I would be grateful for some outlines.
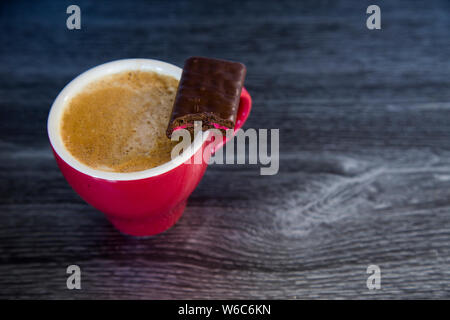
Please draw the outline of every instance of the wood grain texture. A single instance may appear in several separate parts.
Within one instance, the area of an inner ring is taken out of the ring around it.
[[[259,1],[221,2],[170,1],[96,2],[76,1],[82,11],[82,30],[70,31],[65,28],[67,1],[13,2],[0,3],[0,233],[0,298],[79,299],[117,298],[130,299],[207,298],[332,298],[374,299],[387,298],[450,298],[450,78],[449,5],[448,1],[421,2],[377,1],[382,11],[382,31],[368,31],[365,25],[367,1],[275,1],[261,5]],[[67,82],[90,67],[119,58],[142,57],[159,59],[179,65],[190,55],[202,55],[242,61],[248,66],[246,85],[255,102],[246,128],[280,128],[280,173],[274,176],[259,176],[259,166],[243,165],[211,166],[190,199],[184,215],[174,228],[156,237],[141,239],[123,236],[114,230],[99,212],[83,202],[65,182],[51,154],[46,134],[46,118],[52,101]],[[82,269],[82,291],[66,290],[66,266],[77,263]],[[366,286],[368,264],[379,264],[382,274],[382,289],[372,293]]]

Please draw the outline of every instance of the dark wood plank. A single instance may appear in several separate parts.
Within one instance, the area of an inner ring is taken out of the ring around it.
[[[450,298],[450,128],[449,2],[379,1],[382,12],[382,31],[368,31],[365,26],[365,10],[370,2],[275,1],[262,5],[258,1],[226,2],[164,1],[110,2],[106,5],[77,1],[82,10],[82,31],[67,31],[65,9],[71,3],[63,1],[22,2],[0,3],[0,169],[0,298],[129,298],[146,299],[171,298],[357,298]],[[94,209],[83,202],[68,186],[55,164],[46,137],[46,118],[53,99],[67,82],[88,68],[107,61],[130,57],[156,58],[180,65],[189,55],[203,55],[244,61],[248,68],[246,85],[254,100],[254,108],[246,127],[280,129],[280,174],[260,177],[258,165],[211,166],[191,197],[185,214],[175,227],[157,237],[138,239],[121,235]],[[66,266],[77,263],[82,269],[82,291],[66,290]],[[382,289],[373,293],[366,286],[368,264],[380,265],[382,273]]]

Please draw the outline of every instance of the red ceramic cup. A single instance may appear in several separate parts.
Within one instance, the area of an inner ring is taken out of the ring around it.
[[[53,104],[49,114],[47,126],[49,138],[56,161],[65,178],[76,192],[88,203],[105,214],[109,221],[120,231],[126,234],[137,236],[155,235],[168,229],[179,219],[183,212],[188,198],[200,181],[207,167],[207,163],[203,161],[199,164],[194,163],[193,158],[205,150],[209,143],[208,135],[200,133],[196,135],[189,151],[170,161],[157,167],[142,171],[127,173],[105,172],[88,167],[73,157],[64,146],[60,133],[60,121],[67,102],[87,84],[92,81],[107,75],[129,70],[153,71],[180,79],[182,71],[179,67],[161,61],[146,59],[126,59],[111,62],[93,68],[80,75],[70,82],[59,94]],[[251,97],[244,88],[242,92],[235,130],[241,128],[248,116],[251,109]]]

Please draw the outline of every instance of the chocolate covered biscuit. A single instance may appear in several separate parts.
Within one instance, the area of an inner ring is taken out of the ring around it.
[[[243,84],[246,72],[245,66],[241,63],[209,58],[199,57],[192,57],[187,59],[184,66],[167,131],[167,136],[170,138],[174,130],[181,128],[185,128],[191,131],[193,130],[194,121],[202,121],[203,131],[214,127],[222,130],[234,128]]]

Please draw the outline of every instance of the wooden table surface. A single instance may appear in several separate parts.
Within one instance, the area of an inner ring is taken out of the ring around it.
[[[95,299],[285,298],[290,299],[323,298],[377,299],[382,298],[450,298],[450,4],[446,1],[376,1],[381,9],[381,30],[366,29],[368,1],[242,1],[235,3],[228,1],[141,1],[89,2],[76,0],[81,9],[81,30],[66,29],[68,1],[4,2],[0,3],[0,218],[0,298]],[[51,103],[65,84],[82,72],[98,64],[122,58],[154,58],[182,66],[184,59],[195,54],[243,61],[248,69],[246,84],[255,105],[245,128],[280,128],[280,172],[275,176],[260,176],[259,165],[212,165],[191,197],[185,213],[175,227],[156,237],[140,239],[120,235],[99,212],[88,205],[71,189],[56,166],[47,140],[46,121]],[[66,267],[72,264],[80,265],[82,290],[66,289]],[[371,291],[366,287],[367,267],[373,263],[381,268],[381,290]]]

